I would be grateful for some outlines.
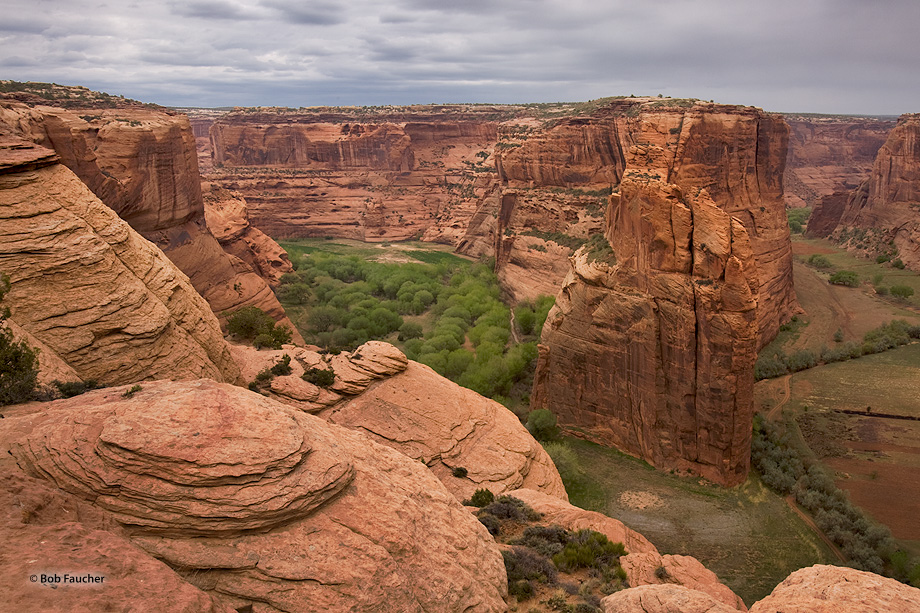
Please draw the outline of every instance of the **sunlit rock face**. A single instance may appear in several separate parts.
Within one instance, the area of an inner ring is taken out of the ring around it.
[[[593,261],[585,250],[579,252],[543,328],[531,407],[551,409],[570,432],[644,458],[656,467],[693,472],[729,486],[744,481],[748,472],[752,413],[753,365],[757,354],[759,280],[750,238],[742,223],[715,205],[704,190],[698,197],[688,197],[677,186],[627,172],[619,193],[611,197],[606,235],[616,257]]]
[[[190,279],[194,287],[208,302],[220,319],[243,306],[252,305],[263,309],[276,319],[287,323],[283,309],[266,283],[250,266],[238,257],[225,252],[206,224],[194,137],[186,115],[140,106],[110,109],[89,108],[78,110],[0,102],[0,130],[55,150],[62,162],[101,200],[144,237],[158,246]]]
[[[185,276],[159,249],[142,237],[97,198],[50,150],[19,139],[0,141],[0,271],[11,277],[12,287],[3,304],[11,309],[13,323],[42,349],[42,364],[64,380],[84,379],[112,385],[152,378],[183,379],[209,377],[219,381],[236,382],[240,373],[213,313]]]

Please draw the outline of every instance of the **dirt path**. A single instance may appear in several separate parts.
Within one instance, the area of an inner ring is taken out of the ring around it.
[[[788,506],[825,542],[842,564],[846,564],[846,558],[836,546],[810,518],[798,507],[792,495],[784,497],[784,499]]]
[[[784,395],[783,399],[779,402],[768,412],[766,416],[768,420],[773,421],[781,411],[791,398],[791,374],[782,377],[783,389]]]
[[[511,315],[510,319],[511,325],[511,332],[513,340],[516,344],[520,344],[521,342],[520,338],[516,330],[514,310],[513,306],[510,309]]]

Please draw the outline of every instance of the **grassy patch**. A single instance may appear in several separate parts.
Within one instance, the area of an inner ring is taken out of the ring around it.
[[[646,463],[608,448],[574,438],[565,438],[566,442],[577,455],[585,476],[566,484],[572,504],[605,513],[622,521],[654,542],[662,553],[689,555],[696,557],[749,604],[765,596],[792,571],[818,563],[829,564],[837,560],[819,537],[775,494],[754,477],[738,488],[727,489],[709,484],[699,479],[681,477],[655,470]]]

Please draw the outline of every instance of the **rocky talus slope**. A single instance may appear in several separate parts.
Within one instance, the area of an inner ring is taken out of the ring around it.
[[[573,267],[544,326],[532,398],[532,407],[553,409],[562,424],[585,437],[642,457],[658,468],[690,471],[726,485],[741,483],[747,476],[750,451],[750,426],[753,414],[753,368],[757,347],[759,291],[751,240],[742,223],[715,205],[704,190],[697,197],[687,196],[676,186],[637,175],[623,179],[619,194],[612,196],[606,235],[616,259],[592,261],[586,250],[573,257]]]
[[[888,254],[900,259],[911,269],[920,270],[920,166],[920,114],[902,115],[878,153],[868,178],[845,198],[826,199],[814,211],[808,227],[809,235],[828,236],[849,248],[869,255]]]
[[[785,204],[791,208],[816,206],[823,198],[840,193],[848,193],[860,185],[869,175],[877,153],[895,124],[893,120],[863,117],[830,116],[785,114],[785,119],[790,129],[787,162],[783,179]]]
[[[568,500],[561,479],[549,456],[508,409],[442,377],[426,366],[410,361],[396,348],[386,343],[371,340],[353,352],[326,356],[305,349],[292,347],[276,351],[257,351],[249,347],[233,346],[233,353],[241,365],[244,381],[254,380],[259,372],[290,355],[291,374],[272,378],[265,391],[270,397],[339,425],[359,431],[374,441],[393,448],[428,467],[459,500],[468,499],[478,488],[486,488],[497,494],[523,487],[540,491],[563,500]],[[311,368],[334,371],[336,379],[327,389],[302,380],[304,371]]]
[[[185,115],[140,106],[114,109],[65,109],[0,101],[0,132],[17,136],[55,150],[64,165],[73,171],[97,197],[142,235],[155,244],[189,277],[196,290],[205,298],[219,318],[246,305],[256,305],[296,331],[265,281],[245,262],[238,257],[225,252],[206,224],[194,138]]]
[[[11,277],[12,287],[4,302],[12,309],[12,322],[42,349],[42,360],[65,380],[75,378],[113,384],[156,378],[208,378],[236,383],[240,373],[213,313],[188,280],[160,250],[139,235],[104,204],[50,150],[22,140],[8,138],[0,142],[0,269]]]

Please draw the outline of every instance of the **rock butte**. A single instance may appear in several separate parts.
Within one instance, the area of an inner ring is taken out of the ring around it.
[[[183,383],[152,381],[126,399],[125,388],[110,388],[51,403],[39,412],[5,419],[2,427],[22,435],[10,445],[14,458],[29,475],[41,477],[113,516],[136,546],[163,561],[221,605],[237,609],[253,603],[259,611],[503,611],[506,580],[500,552],[485,528],[418,462],[356,433],[235,386],[201,380]]]
[[[221,318],[245,305],[257,306],[288,326],[299,336],[265,281],[242,259],[223,250],[206,225],[194,138],[186,116],[139,106],[113,109],[88,109],[81,111],[0,101],[0,130],[55,150],[63,163],[75,173],[95,195],[143,236],[160,247],[183,272]]]
[[[326,356],[301,348],[289,348],[278,351],[257,351],[250,347],[234,346],[233,353],[242,366],[243,380],[250,381],[260,371],[276,362],[285,354],[291,355],[292,375],[275,377],[267,393],[281,402],[319,416],[333,423],[359,431],[370,438],[425,464],[459,500],[468,499],[478,488],[487,488],[497,495],[523,486],[565,500],[567,496],[562,481],[551,459],[511,411],[498,403],[445,379],[426,366],[407,360],[399,350],[386,343],[372,340],[350,353]],[[337,376],[330,389],[319,388],[299,378],[306,368],[332,369]],[[463,476],[454,475],[454,470],[465,469]]]
[[[808,225],[808,234],[814,236],[828,236],[850,249],[872,256],[881,253],[889,253],[893,246],[897,251],[896,255],[910,268],[920,271],[920,224],[916,210],[920,203],[920,114],[908,114],[901,116],[878,153],[868,178],[858,187],[845,196],[840,194],[824,199],[814,210]]]
[[[28,142],[9,138],[0,142],[0,159],[17,158],[17,164],[7,164],[0,177],[0,270],[11,276],[12,286],[4,301],[21,333],[43,350],[41,358],[55,376],[67,380],[80,379],[115,384],[162,377],[183,378],[209,377],[221,381],[236,382],[240,375],[216,319],[207,304],[173,263],[100,201],[70,170],[58,162],[54,152]]]

